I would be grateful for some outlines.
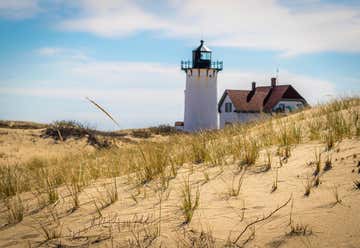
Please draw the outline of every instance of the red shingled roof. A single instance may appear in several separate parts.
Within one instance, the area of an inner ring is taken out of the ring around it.
[[[241,112],[258,112],[262,111],[267,112],[271,112],[273,107],[282,99],[294,99],[302,101],[306,104],[305,99],[290,85],[277,85],[273,87],[269,86],[261,86],[249,91],[245,90],[234,90],[226,89],[218,105],[219,111],[220,113],[220,108],[227,95],[228,95],[234,106],[236,111]]]

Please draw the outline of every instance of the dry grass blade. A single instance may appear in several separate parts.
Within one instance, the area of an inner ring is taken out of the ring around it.
[[[99,109],[105,114],[119,127],[120,127],[120,126],[116,120],[102,107],[94,101],[87,97],[85,98],[89,101]]]

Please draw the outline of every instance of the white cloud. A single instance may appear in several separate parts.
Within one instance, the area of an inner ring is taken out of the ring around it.
[[[241,1],[229,0],[218,1],[196,0],[170,1],[166,3],[162,2],[161,11],[156,11],[148,6],[137,4],[136,1],[124,0],[120,1],[110,0],[103,1],[83,0],[77,7],[79,11],[79,16],[65,20],[59,25],[65,30],[89,32],[97,35],[109,37],[122,37],[138,32],[150,30],[163,35],[175,37],[198,38],[202,36],[213,44],[221,46],[227,46],[276,50],[287,56],[305,53],[328,51],[360,52],[360,7],[350,6],[332,5],[316,2],[316,9],[312,4],[304,5],[298,9],[283,5],[277,0],[245,0]]]
[[[80,9],[80,17],[71,18],[62,22],[59,27],[69,30],[94,33],[98,35],[111,37],[116,36],[127,36],[139,31],[154,30],[165,28],[167,24],[165,21],[150,13],[143,10],[132,1],[124,0],[108,0],[102,1],[90,0],[80,1],[78,6]]]
[[[42,48],[38,49],[38,53],[41,55],[46,56],[54,56],[59,54],[62,53],[63,49],[61,48],[47,47]]]
[[[81,0],[77,1],[59,0],[49,2],[38,0],[5,0],[0,2],[0,17],[14,19],[30,18],[46,8],[48,10],[63,16],[58,25],[61,29],[71,31],[86,32],[105,37],[123,37],[146,31],[163,36],[196,39],[203,37],[213,45],[229,47],[236,47],[279,51],[284,56],[291,56],[299,54],[329,51],[352,52],[360,52],[360,5],[346,5],[325,3],[320,1],[290,1],[285,5],[286,1],[272,0],[225,0],[219,1],[197,0],[142,1],[130,0]]]
[[[40,11],[39,3],[39,0],[2,0],[4,1],[0,1],[0,17],[1,17],[9,19],[24,19],[29,18],[33,16]]]
[[[79,79],[84,78],[93,82],[101,83],[104,87],[121,88],[154,88],[158,89],[165,88],[176,88],[181,87],[185,76],[181,72],[177,66],[156,63],[144,62],[110,61],[90,61],[86,63],[73,63],[71,66],[70,72]]]
[[[41,48],[36,50],[36,54],[37,53],[42,56],[55,57],[61,57],[69,59],[77,59],[82,60],[86,60],[89,58],[81,51],[79,51],[74,49],[70,49],[58,47],[43,47]]]

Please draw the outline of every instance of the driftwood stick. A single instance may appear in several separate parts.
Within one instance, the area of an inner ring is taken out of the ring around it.
[[[234,241],[233,244],[236,244],[242,236],[247,230],[250,227],[258,223],[266,220],[267,219],[268,219],[277,212],[288,204],[291,200],[292,196],[290,196],[290,197],[285,203],[278,207],[267,215],[267,216],[262,217],[261,219],[257,219],[254,221],[248,224],[243,230],[237,237]]]

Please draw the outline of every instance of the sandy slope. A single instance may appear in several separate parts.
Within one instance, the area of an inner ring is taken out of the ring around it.
[[[357,164],[360,159],[360,139],[346,139],[330,152],[333,162],[331,170],[321,173],[319,186],[312,188],[309,197],[304,196],[306,182],[312,175],[315,168],[312,164],[315,149],[323,150],[323,145],[315,142],[297,145],[287,163],[280,167],[275,155],[275,149],[272,150],[273,158],[272,168],[266,172],[257,173],[256,166],[260,166],[264,158],[260,158],[258,164],[246,170],[239,196],[229,196],[233,180],[235,186],[242,173],[236,164],[229,161],[229,165],[211,167],[203,165],[184,165],[163,194],[155,190],[158,184],[154,182],[139,188],[134,187],[128,176],[117,178],[119,196],[119,200],[102,210],[101,218],[92,200],[101,198],[101,194],[105,194],[103,184],[111,181],[102,179],[86,187],[80,196],[81,207],[71,213],[67,191],[64,187],[60,191],[62,198],[52,211],[61,222],[61,238],[45,242],[38,222],[50,225],[55,222],[48,207],[38,210],[36,200],[30,192],[22,194],[26,207],[26,216],[22,222],[14,225],[6,225],[6,210],[2,201],[0,206],[0,247],[56,246],[60,244],[72,246],[125,247],[135,240],[137,233],[141,234],[139,238],[146,245],[158,226],[150,222],[160,219],[160,236],[153,241],[152,247],[183,247],[200,237],[202,231],[214,238],[216,246],[223,247],[229,240],[233,241],[247,224],[266,215],[293,196],[292,226],[308,226],[309,233],[305,235],[290,235],[290,223],[291,202],[268,219],[249,228],[239,239],[239,246],[253,234],[253,238],[247,242],[246,247],[360,247],[360,190],[354,190],[353,180],[360,180]],[[57,156],[74,151],[76,146],[82,146],[91,151],[82,141],[69,141],[65,144],[56,144],[52,141],[37,138],[38,130],[12,130],[0,129],[0,149],[2,163],[9,163],[15,160],[21,161],[36,156]],[[183,225],[184,218],[180,209],[181,199],[181,187],[188,176],[194,193],[198,187],[200,191],[200,204],[190,224]],[[275,192],[270,193],[276,170],[278,170],[278,187]],[[334,190],[337,189],[341,202],[336,204]],[[146,222],[147,218],[147,224],[135,224],[132,222]],[[145,229],[148,233],[147,238],[142,234]],[[211,179],[205,182],[205,173]]]

